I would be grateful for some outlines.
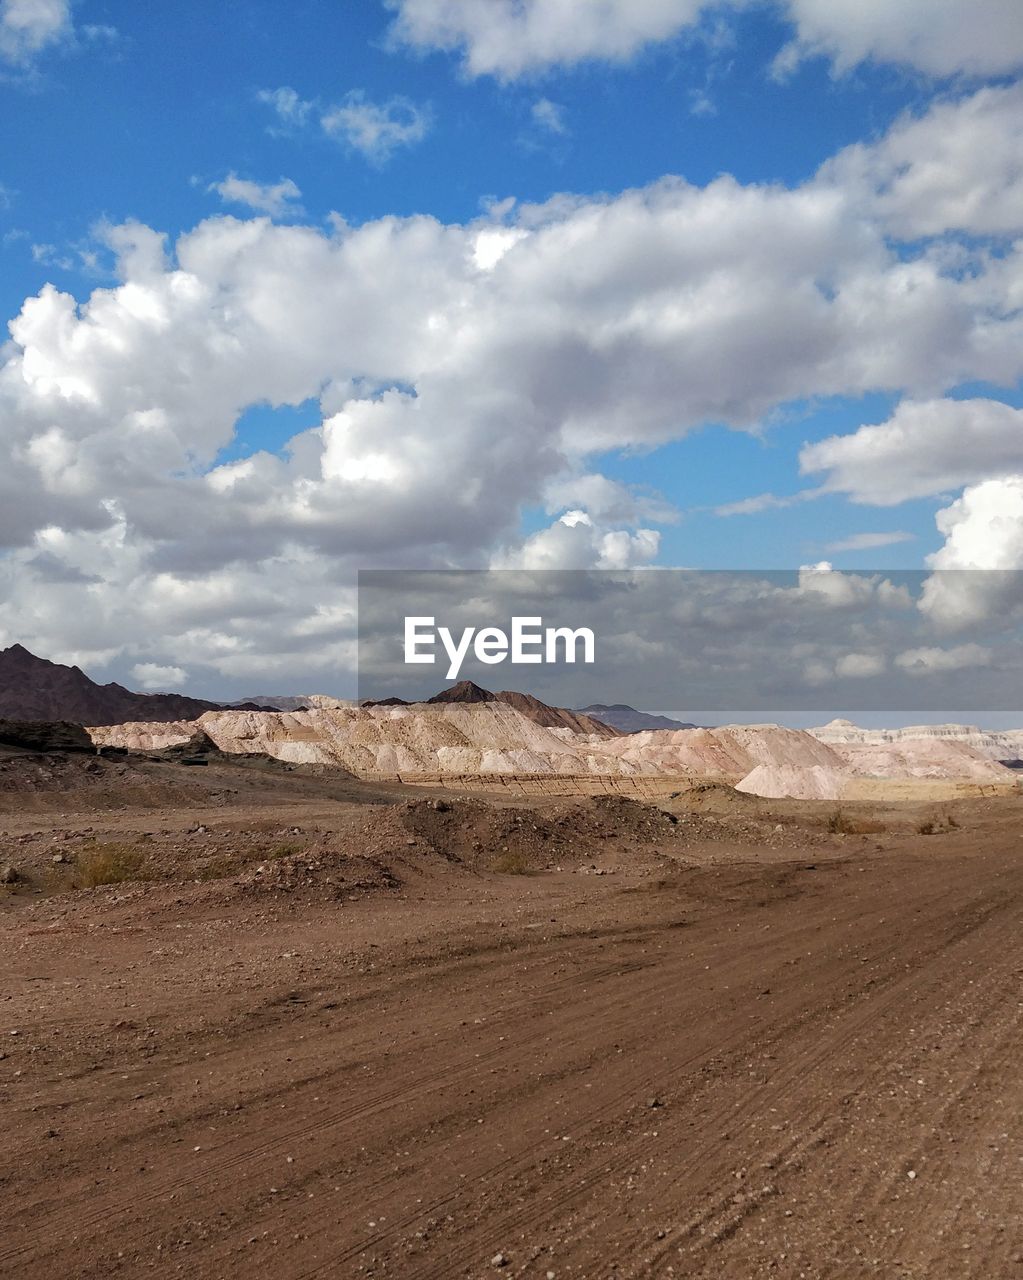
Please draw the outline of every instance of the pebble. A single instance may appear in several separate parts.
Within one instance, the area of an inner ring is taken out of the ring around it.
[[[509,1265],[509,1258],[501,1252],[497,1252],[491,1260],[493,1266],[499,1269]]]

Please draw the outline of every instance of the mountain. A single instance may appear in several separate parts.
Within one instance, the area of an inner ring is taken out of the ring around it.
[[[563,708],[551,707],[531,695],[510,691],[503,691],[496,694],[496,699],[513,707],[537,724],[552,728],[568,728],[577,733],[608,737],[619,736],[616,727],[586,714]]]
[[[677,721],[667,717],[641,712],[625,704],[595,704],[576,711],[576,715],[587,717],[612,727],[621,733],[628,734],[652,730],[671,729],[669,730],[690,729],[698,727],[690,723]]]
[[[497,700],[497,695],[477,685],[469,680],[463,680],[428,699],[427,704],[464,703],[474,703],[491,702]]]
[[[20,721],[67,721],[80,725],[110,725],[134,721],[161,722],[195,719],[206,711],[222,709],[223,704],[172,694],[138,694],[114,683],[99,686],[77,667],[58,664],[35,656],[18,643],[0,652],[0,717]]]
[[[539,725],[549,728],[567,728],[574,733],[593,734],[603,737],[617,736],[617,730],[597,720],[567,709],[550,706],[531,695],[515,691],[491,692],[465,679],[427,700],[429,704],[449,704],[453,703],[472,704],[500,702],[513,707],[528,719]]]
[[[230,704],[231,709],[243,709],[258,705],[271,709],[290,712],[308,709],[310,704],[307,698],[298,696],[254,695],[239,702]]]

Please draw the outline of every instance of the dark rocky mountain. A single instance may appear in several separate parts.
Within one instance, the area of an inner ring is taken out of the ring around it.
[[[258,707],[286,712],[304,711],[309,709],[308,698],[303,696],[263,695],[253,695],[239,702],[230,704],[231,709],[238,709],[243,710]]]
[[[594,717],[564,708],[553,707],[528,694],[511,691],[502,691],[496,694],[496,699],[514,707],[530,719],[541,725],[554,728],[567,727],[578,733],[609,737],[619,736],[615,727]]]
[[[474,703],[491,702],[497,700],[497,696],[492,692],[481,687],[469,680],[463,680],[428,699],[428,704],[449,703]]]
[[[133,692],[116,683],[98,685],[77,667],[58,664],[35,656],[18,643],[0,652],[0,717],[20,721],[66,721],[79,725],[106,725],[136,721],[159,722],[194,719],[207,711],[221,709],[223,704],[172,694],[142,694]],[[244,709],[262,709],[253,705]]]
[[[625,704],[594,704],[576,712],[575,714],[588,717],[613,727],[620,733],[629,734],[651,730],[668,730],[691,729],[699,727],[690,723],[677,721],[667,717],[641,712]]]

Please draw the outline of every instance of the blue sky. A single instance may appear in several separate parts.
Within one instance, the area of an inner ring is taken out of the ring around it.
[[[144,6],[107,0],[4,0],[0,7],[0,308],[14,326],[4,416],[12,493],[3,562],[9,575],[2,634],[116,673],[152,667],[169,682],[268,678],[311,658],[307,639],[264,662],[234,659],[241,612],[144,607],[123,635],[111,600],[171,583],[220,600],[255,583],[307,622],[330,636],[331,663],[349,649],[345,622],[323,620],[323,590],[369,564],[646,564],[771,568],[828,560],[842,567],[1001,567],[1012,562],[1019,447],[1020,370],[1013,239],[1022,228],[1017,108],[1023,43],[1004,0],[931,9],[921,0],[894,0],[880,19],[851,0],[717,4],[686,0],[614,0],[597,27],[582,0],[493,1],[255,0]],[[247,291],[268,279],[289,298],[279,318],[261,295],[258,322],[287,333],[339,331],[319,353],[283,351],[271,377],[265,351],[221,386],[216,368],[252,339],[231,325],[252,299],[231,294],[243,260]],[[591,371],[607,356],[609,387],[638,384],[599,412],[539,372],[528,328],[551,324],[550,344]],[[485,289],[450,269],[451,245],[491,226],[509,232]],[[304,259],[345,238],[366,261],[336,286]],[[663,288],[639,252],[662,232],[681,247]],[[458,525],[432,468],[457,456]],[[717,358],[736,395],[696,386],[702,366]],[[49,285],[85,310],[25,307]],[[449,352],[422,337],[471,315]],[[166,237],[158,270],[140,247],[140,226]],[[202,311],[177,312],[184,275],[203,293]],[[890,484],[871,489],[862,457],[873,449]],[[707,323],[708,357],[692,355],[702,312],[719,304]],[[564,239],[537,275],[526,254]],[[950,456],[977,436],[976,465],[955,465]],[[920,474],[931,415],[937,462]],[[151,341],[147,309],[164,317],[166,340]],[[378,306],[358,353],[359,310]],[[811,471],[805,446],[834,438]],[[421,335],[389,341],[410,314]],[[595,476],[616,499],[589,503]],[[267,214],[278,230],[245,240]],[[888,422],[894,442],[861,431]],[[632,228],[627,190],[642,192]],[[214,336],[189,345],[207,321]]]

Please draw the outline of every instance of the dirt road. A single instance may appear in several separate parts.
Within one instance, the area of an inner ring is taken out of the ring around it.
[[[1007,809],[971,830],[913,841],[852,840],[811,860],[802,849],[764,866],[750,849],[698,866],[695,857],[614,875],[454,876],[357,902],[218,896],[207,886],[92,891],[59,906],[0,916],[0,1102],[3,1120],[1,1275],[21,1278],[175,1276],[299,1280],[335,1277],[753,1277],[1023,1277],[1023,942],[1023,869],[1016,818]]]

